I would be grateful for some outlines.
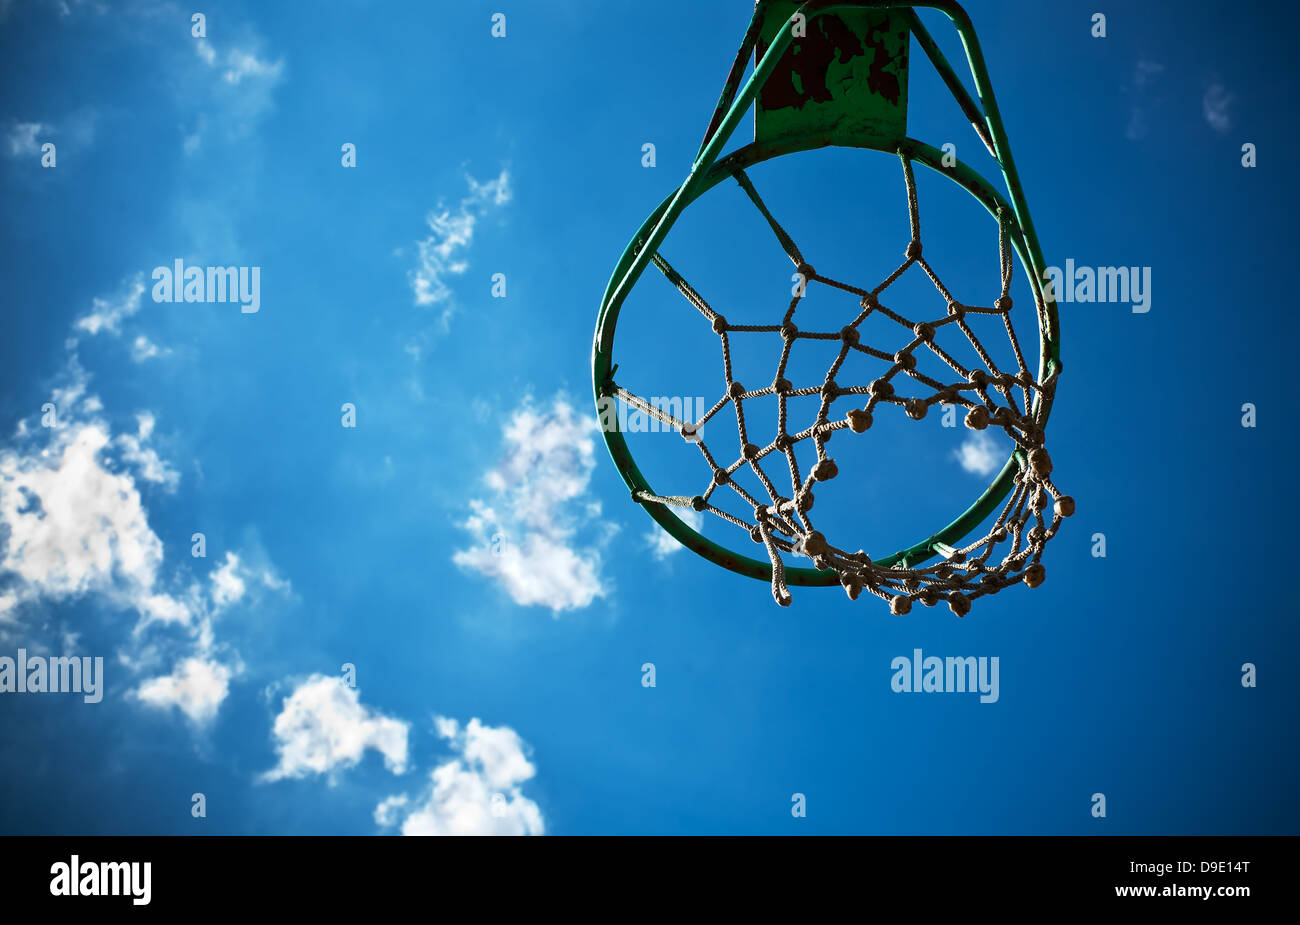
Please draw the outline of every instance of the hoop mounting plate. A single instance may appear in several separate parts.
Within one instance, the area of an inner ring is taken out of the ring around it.
[[[828,143],[889,148],[906,137],[908,55],[910,34],[907,18],[897,13],[865,9],[846,9],[814,15],[801,23],[791,21],[801,4],[796,0],[774,0],[764,5],[762,26],[756,48],[756,61],[760,61],[781,29],[796,29],[793,40],[757,97],[755,109],[755,141],[761,143],[794,136],[823,137]]]

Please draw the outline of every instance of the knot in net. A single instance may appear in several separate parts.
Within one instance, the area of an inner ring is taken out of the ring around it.
[[[1040,556],[1062,520],[1074,512],[1074,501],[1055,486],[1043,428],[1059,366],[1041,381],[1028,369],[1010,317],[1013,266],[1010,239],[1013,216],[998,213],[1001,291],[988,307],[962,304],[948,290],[923,255],[915,179],[910,158],[900,153],[906,185],[911,235],[902,263],[872,290],[863,289],[820,275],[769,211],[742,169],[733,175],[775,233],[801,280],[779,325],[731,325],[657,252],[652,262],[704,318],[720,340],[725,381],[724,395],[697,421],[688,423],[610,380],[609,393],[677,431],[698,449],[710,472],[707,488],[694,496],[660,496],[642,490],[634,495],[639,501],[709,512],[745,530],[765,550],[771,564],[773,598],[784,607],[792,601],[785,577],[785,557],[809,558],[816,568],[834,570],[851,600],[866,590],[887,602],[894,614],[907,614],[915,601],[932,606],[944,600],[958,617],[967,615],[974,600],[1020,582],[1035,588],[1046,578]],[[1000,429],[1014,442],[1018,471],[1002,507],[984,535],[957,548],[932,541],[926,564],[901,559],[887,566],[836,542],[815,528],[813,486],[842,476],[826,445],[835,431],[849,431],[848,440],[869,431],[878,414],[897,413],[919,422],[935,404],[963,408],[965,426],[973,430]],[[733,376],[731,339],[740,334],[776,334],[782,342],[771,385],[748,390]],[[798,308],[810,284],[823,285],[859,296],[859,313],[834,330],[804,330],[795,322]],[[927,276],[947,307],[938,317],[908,318],[884,303],[889,287],[914,266]],[[820,382],[797,384],[786,377],[792,349],[803,340],[839,341],[839,350]],[[969,324],[971,316],[994,316],[1002,321],[1015,361],[1015,370],[1000,368]],[[872,380],[851,385],[836,379],[846,359],[856,351],[888,364],[882,373]],[[729,409],[735,414],[739,447],[712,447],[703,437],[703,426]],[[760,436],[756,423],[746,418],[746,400],[775,395],[778,409],[775,434]],[[893,321],[901,337],[890,349],[866,343],[860,327],[873,314]],[[981,365],[964,366],[940,342],[963,336],[974,349]],[[792,423],[788,400],[806,396],[821,398],[811,421]],[[916,356],[925,350],[952,370],[946,382],[920,371]],[[733,492],[753,513],[747,520],[715,504],[718,491]],[[756,497],[733,477],[745,467],[763,487],[764,495]],[[810,445],[816,458],[805,472],[795,450],[811,461]],[[1036,289],[1039,315],[1046,309]]]

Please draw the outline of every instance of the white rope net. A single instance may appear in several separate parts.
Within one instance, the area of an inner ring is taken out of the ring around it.
[[[972,601],[1022,581],[1032,589],[1044,581],[1043,550],[1075,505],[1052,481],[1042,419],[1055,389],[1056,371],[1040,383],[1027,365],[1010,318],[1013,265],[1009,215],[998,212],[1001,291],[990,307],[959,304],[923,256],[916,185],[910,158],[900,154],[906,183],[911,234],[904,261],[874,289],[866,290],[818,274],[767,208],[743,169],[733,175],[772,229],[806,285],[816,283],[858,296],[860,312],[837,331],[799,329],[795,315],[807,289],[798,286],[779,325],[730,325],[658,252],[651,257],[656,267],[707,320],[721,342],[725,392],[698,422],[680,421],[661,407],[611,382],[610,393],[636,409],[679,431],[685,440],[696,445],[711,474],[707,488],[693,496],[661,496],[639,491],[637,500],[708,512],[747,530],[752,540],[764,547],[772,567],[772,596],[783,607],[792,601],[783,565],[787,556],[807,557],[817,569],[834,569],[851,600],[865,589],[889,603],[893,614],[908,614],[914,601],[933,606],[943,599],[959,617],[968,614]],[[1019,471],[999,513],[983,536],[958,548],[933,543],[938,560],[923,565],[901,561],[889,566],[874,563],[865,553],[836,545],[815,527],[813,486],[841,475],[826,446],[837,430],[860,436],[871,428],[875,416],[890,407],[919,422],[935,404],[963,407],[966,427],[978,431],[991,427],[1003,430],[1016,445]],[[782,346],[771,383],[750,390],[733,376],[732,337],[758,334],[779,335]],[[924,273],[947,305],[946,315],[917,321],[906,317],[882,301],[890,286],[914,266]],[[840,341],[840,348],[820,384],[797,386],[785,377],[792,350],[799,341]],[[1001,318],[1015,358],[1015,370],[1000,368],[967,321],[974,314]],[[734,413],[740,445],[734,455],[709,448],[701,428],[730,406]],[[891,319],[909,338],[893,352],[863,343],[860,328],[872,314]],[[866,384],[846,385],[835,378],[853,351],[890,364],[882,374]],[[775,434],[764,443],[746,414],[745,401],[775,395],[778,409]],[[789,399],[821,396],[815,419],[792,431]],[[966,367],[940,342],[965,336],[981,364]],[[919,351],[929,351],[953,372],[946,382],[918,370]],[[719,490],[733,492],[753,513],[745,520],[714,503]],[[796,457],[796,446],[811,441],[817,460],[804,474]],[[742,467],[754,473],[766,496],[756,496],[735,479]],[[769,472],[785,465],[789,488],[779,488]],[[1046,310],[1036,293],[1040,318]]]

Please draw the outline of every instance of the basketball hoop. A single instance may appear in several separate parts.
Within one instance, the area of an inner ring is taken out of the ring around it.
[[[895,615],[944,600],[959,617],[969,612],[973,600],[1021,582],[1036,588],[1046,577],[1041,554],[1075,504],[1053,482],[1045,429],[1061,368],[1056,305],[1043,283],[1045,268],[973,28],[963,10],[948,0],[911,4],[759,1],[689,176],[646,220],[621,257],[603,297],[593,349],[593,383],[598,406],[615,398],[673,428],[707,464],[708,485],[695,494],[659,494],[647,483],[617,426],[603,428],[607,446],[634,499],[674,538],[705,558],[738,573],[770,581],[775,601],[788,606],[791,585],[840,586],[855,600],[864,589],[887,602]],[[968,429],[1000,428],[1016,447],[983,495],[947,526],[902,551],[875,559],[815,527],[814,486],[843,476],[826,445],[839,431],[841,440],[865,439],[879,414],[899,414],[920,421],[935,404],[963,408]],[[746,172],[757,163],[828,145],[893,153],[901,162],[911,234],[896,270],[868,287],[823,276],[769,209]],[[801,281],[782,318],[766,325],[731,324],[674,268],[660,251],[670,229],[689,205],[726,180],[736,181],[774,234]],[[700,421],[682,421],[621,386],[614,377],[613,346],[619,310],[646,268],[653,265],[697,311],[721,343],[725,391]],[[916,162],[943,174],[979,201],[995,221],[1001,286],[979,305],[958,302],[924,254],[920,203],[913,168]],[[914,35],[1001,170],[1006,197],[973,169],[906,135],[908,52]],[[936,8],[951,18],[963,41],[980,105],[968,94],[913,9]],[[858,310],[835,328],[801,329],[798,309],[806,286],[827,286],[858,297]],[[1016,258],[1030,279],[1040,347],[1038,369],[1031,373],[1013,326],[1011,288]],[[730,521],[764,549],[765,562],[708,540],[673,512],[686,507]],[[792,382],[786,375],[791,352],[808,340],[839,342],[839,352],[820,382]],[[768,382],[743,384],[734,377],[730,351],[742,341],[772,348],[773,376]],[[890,288],[906,273],[922,273],[932,284],[943,310],[920,314],[892,303]],[[1014,368],[996,362],[970,324],[980,316],[1001,320],[1015,360]],[[740,446],[711,447],[700,428],[720,414],[735,414]],[[775,433],[763,432],[745,416],[745,401],[774,395],[779,411]],[[879,376],[855,384],[840,380],[843,364],[854,353],[884,363]],[[755,108],[755,141],[724,156],[723,148],[752,104]],[[895,340],[869,344],[859,328],[872,316],[894,321]],[[810,422],[792,422],[786,402],[799,397],[820,397],[818,412]],[[733,492],[753,515],[744,519],[713,503],[717,492]],[[921,353],[939,359],[949,370],[942,380],[917,369]],[[963,365],[946,346],[957,339],[973,348],[981,363]],[[764,487],[761,495],[745,489],[733,476],[743,468]],[[779,487],[771,472],[783,466],[790,487]],[[811,560],[812,568],[786,566],[788,556]],[[751,51],[755,58],[754,74],[740,87]],[[967,538],[992,516],[992,523],[975,541]]]

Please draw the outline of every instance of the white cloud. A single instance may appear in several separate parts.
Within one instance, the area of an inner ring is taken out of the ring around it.
[[[462,729],[456,721],[438,716],[434,723],[439,736],[449,741],[457,756],[433,768],[429,785],[415,800],[404,794],[386,798],[375,808],[375,823],[385,827],[400,827],[402,835],[544,835],[544,822],[537,803],[522,793],[522,785],[537,773],[527,756],[525,743],[512,728],[485,726],[475,717]]]
[[[288,590],[288,583],[278,580],[269,567],[252,568],[245,564],[239,554],[228,551],[220,565],[210,572],[207,597],[198,586],[191,587],[185,605],[164,596],[137,629],[136,637],[154,621],[189,623],[194,614],[190,655],[178,659],[170,674],[145,680],[132,692],[140,701],[154,708],[176,707],[196,725],[204,725],[214,720],[229,691],[229,682],[244,670],[237,653],[228,650],[224,656],[230,665],[218,660],[216,654],[221,648],[215,642],[213,624],[224,610],[248,597],[252,581],[275,590]],[[128,657],[123,658],[125,665],[140,668]],[[169,615],[168,608],[176,608]]]
[[[316,674],[304,681],[286,698],[274,723],[273,734],[279,759],[278,766],[262,775],[264,780],[274,781],[286,778],[301,778],[313,774],[328,774],[357,765],[367,749],[377,750],[383,757],[385,766],[394,773],[402,773],[406,769],[409,724],[371,710],[360,703],[358,690],[347,686],[342,678]]]
[[[1229,109],[1236,98],[1221,83],[1214,83],[1207,89],[1203,99],[1203,113],[1206,121],[1216,132],[1225,133],[1230,130],[1232,123]]]
[[[155,424],[154,416],[149,411],[137,414],[137,434],[120,434],[115,443],[122,448],[121,458],[137,467],[139,477],[149,482],[160,484],[170,491],[174,491],[179,481],[179,473],[160,457],[155,449],[146,445],[152,434]]]
[[[403,810],[409,803],[409,797],[405,795],[396,795],[384,799],[376,808],[374,814],[375,821],[379,826],[390,827],[398,825],[401,819]]]
[[[952,454],[965,471],[982,476],[991,475],[1003,462],[1007,454],[1001,451],[998,444],[985,431],[978,431],[971,434]]]
[[[158,708],[175,706],[195,724],[210,723],[227,694],[230,680],[241,671],[238,655],[214,641],[213,624],[223,610],[245,595],[232,592],[236,585],[288,590],[267,563],[251,569],[232,553],[213,574],[210,594],[178,568],[164,569],[164,544],[151,527],[140,488],[149,483],[174,491],[180,476],[152,445],[156,423],[151,411],[137,413],[135,430],[114,434],[98,396],[87,393],[88,377],[77,359],[75,337],[61,383],[49,396],[55,408],[52,426],[32,426],[27,419],[19,421],[11,446],[0,447],[0,582],[5,586],[0,602],[0,636],[20,636],[26,646],[38,645],[33,630],[69,632],[66,627],[43,627],[38,604],[93,595],[111,607],[136,614],[135,628],[117,656],[120,663],[135,673],[152,673],[132,693],[144,704]],[[105,320],[93,329],[106,330],[126,313],[121,299],[95,299],[95,314]]]
[[[612,528],[599,522],[600,503],[585,498],[594,464],[593,420],[578,416],[564,398],[555,398],[549,411],[537,411],[528,400],[516,411],[504,429],[504,448],[502,461],[483,478],[492,495],[490,500],[470,499],[471,516],[462,525],[474,538],[474,547],[453,553],[454,563],[499,581],[516,604],[547,606],[554,612],[585,607],[608,592],[600,573],[601,557],[597,543],[576,544],[579,529],[589,527],[608,532]]]
[[[160,348],[144,335],[137,335],[131,346],[131,354],[133,361],[140,363],[152,358],[171,353],[170,349]]]
[[[247,586],[239,573],[240,559],[234,552],[227,552],[224,563],[212,572],[210,579],[212,586],[211,596],[215,604],[220,607],[236,602],[244,596]]]
[[[0,449],[0,534],[8,533],[0,561],[0,571],[16,579],[11,591],[25,601],[44,597],[59,599],[87,593],[101,593],[119,607],[136,610],[145,621],[189,622],[192,606],[161,591],[162,543],[149,524],[137,480],[174,488],[180,476],[150,445],[156,421],[149,411],[136,415],[136,432],[112,435],[110,424],[99,416],[102,405],[96,396],[86,394],[86,376],[73,361],[69,381],[50,394],[55,416],[53,427],[31,428],[21,421],[17,434],[19,446]]]
[[[512,192],[509,182],[508,170],[504,169],[496,178],[480,183],[472,177],[466,176],[471,192],[470,196],[462,202],[462,208],[468,203],[477,203],[485,205],[501,206],[509,202],[512,197]]]
[[[167,624],[189,624],[194,612],[189,602],[166,594],[154,593],[147,596],[137,603],[137,607],[143,619],[137,628],[137,633],[151,623],[156,622]]]
[[[498,208],[509,202],[512,196],[508,170],[503,169],[497,178],[481,183],[467,176],[470,191],[454,210],[440,205],[428,214],[426,220],[431,232],[429,236],[416,242],[417,266],[410,271],[409,276],[416,304],[422,306],[448,302],[452,293],[446,278],[464,274],[469,265],[465,252],[471,244],[477,223],[489,208]],[[451,312],[449,308],[443,311],[442,324],[449,322]]]
[[[53,431],[49,447],[27,456],[0,450],[0,521],[9,532],[0,569],[18,576],[21,597],[49,596],[59,598],[95,590],[146,613],[146,600],[153,597],[163,555],[161,542],[150,527],[136,486],[130,474],[112,471],[103,464],[112,442],[104,422],[70,422]],[[67,405],[58,408],[67,415]]]
[[[686,548],[655,522],[651,529],[645,536],[652,555],[657,561],[662,561],[671,555]],[[673,508],[672,512],[698,532],[703,525],[703,514],[688,508]]]
[[[247,77],[263,78],[273,81],[280,77],[284,61],[267,62],[244,50],[234,49],[227,55],[227,66],[222,76],[227,83],[238,84]]]
[[[80,318],[74,323],[74,328],[94,335],[104,331],[114,334],[118,333],[121,321],[137,313],[141,306],[141,299],[145,288],[142,274],[137,273],[117,295],[107,298],[95,297],[92,301],[92,312]]]
[[[232,48],[227,51],[222,62],[222,57],[210,42],[204,39],[195,42],[196,54],[209,67],[221,70],[221,77],[227,84],[238,85],[247,78],[262,79],[272,83],[278,80],[283,70],[283,60],[279,59],[273,62],[260,58],[252,51],[246,48]]]
[[[10,156],[15,157],[26,155],[34,155],[40,152],[41,136],[47,136],[53,132],[53,127],[47,124],[36,122],[23,122],[13,124],[6,133],[6,142]]]
[[[229,682],[235,670],[218,662],[198,657],[190,657],[179,662],[170,675],[154,678],[141,684],[136,692],[139,700],[152,707],[162,709],[174,707],[186,715],[191,722],[201,725],[211,722],[228,693]]]
[[[138,618],[127,650],[119,658],[127,667],[140,671],[167,656],[175,660],[170,674],[146,679],[134,692],[141,702],[154,708],[176,707],[195,724],[210,723],[227,694],[229,681],[238,670],[215,660],[211,623],[219,607],[193,591],[178,595],[165,589],[162,542],[151,528],[136,479],[175,486],[177,475],[148,444],[155,426],[151,413],[138,415],[136,433],[112,437],[109,425],[94,415],[102,408],[97,398],[86,395],[85,377],[73,360],[71,382],[53,392],[59,424],[54,428],[19,429],[20,449],[0,449],[0,536],[5,536],[0,573],[8,579],[2,611],[8,632],[23,632],[24,643],[31,645],[30,632],[11,616],[18,606],[93,594],[117,608],[134,612]],[[145,644],[145,632],[155,624],[183,628],[181,640],[169,635],[160,645]]]

